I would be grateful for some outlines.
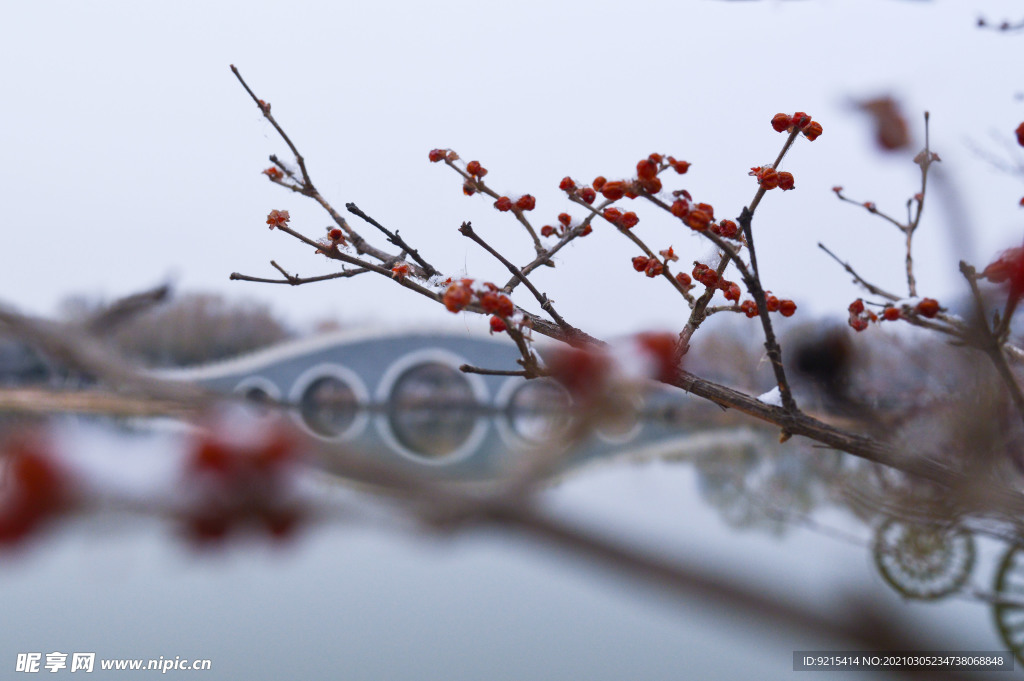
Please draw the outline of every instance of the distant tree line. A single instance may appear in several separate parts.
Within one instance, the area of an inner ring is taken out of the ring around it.
[[[134,316],[110,331],[109,336],[115,347],[126,356],[150,367],[186,366],[223,359],[254,350],[294,337],[294,332],[264,303],[248,299],[229,299],[219,294],[203,293],[185,293]],[[71,321],[84,319],[103,306],[102,300],[74,296],[61,304],[62,316]]]

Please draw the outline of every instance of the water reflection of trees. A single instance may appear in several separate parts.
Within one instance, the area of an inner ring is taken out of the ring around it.
[[[837,452],[778,443],[775,433],[765,430],[725,429],[703,435],[705,443],[696,454],[685,457],[695,467],[700,497],[719,511],[723,519],[733,527],[757,529],[779,535],[797,527],[826,530],[809,519],[813,513],[826,507],[841,508],[871,529],[872,539],[865,544],[884,583],[908,600],[936,600],[952,597],[967,598],[991,605],[996,630],[1008,649],[1024,664],[1024,537],[1019,526],[995,514],[956,514],[944,491],[895,470]],[[997,541],[1002,547],[998,564],[990,575],[982,572],[977,559],[977,540]],[[989,475],[1015,474],[1015,465],[1003,463],[994,465]]]

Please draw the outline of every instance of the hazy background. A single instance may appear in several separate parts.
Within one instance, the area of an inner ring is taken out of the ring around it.
[[[933,112],[932,146],[941,155],[945,184],[962,202],[965,225],[943,197],[931,196],[916,244],[920,292],[946,301],[963,290],[955,265],[965,255],[981,265],[1022,238],[1016,222],[1022,179],[999,172],[969,149],[971,142],[1001,156],[1023,116],[1018,65],[1023,36],[976,29],[979,14],[995,21],[1016,17],[1018,2],[801,1],[581,2],[281,3],[253,1],[242,3],[39,2],[17,4],[6,10],[0,85],[5,96],[0,152],[6,235],[0,255],[0,297],[31,312],[50,313],[61,298],[72,292],[111,297],[169,280],[185,288],[244,294],[271,301],[297,323],[329,316],[360,322],[487,324],[470,316],[464,323],[383,280],[334,281],[300,289],[227,281],[231,271],[274,277],[270,259],[303,276],[332,271],[332,265],[263,223],[270,208],[288,209],[296,228],[318,237],[329,219],[313,202],[272,185],[260,174],[271,152],[287,157],[285,147],[229,72],[234,62],[298,144],[320,191],[340,209],[349,200],[408,238],[445,272],[505,281],[507,273],[455,231],[464,218],[521,262],[532,252],[520,226],[479,197],[464,198],[455,174],[426,160],[431,147],[450,147],[491,169],[487,180],[499,191],[537,195],[536,225],[544,225],[565,209],[580,217],[556,188],[560,178],[628,177],[639,159],[656,150],[693,162],[689,174],[665,188],[685,187],[723,216],[736,215],[756,190],[748,168],[773,160],[783,140],[767,123],[775,112],[809,111],[826,131],[814,144],[801,139],[784,164],[796,176],[796,192],[769,194],[755,221],[765,286],[796,301],[802,312],[840,314],[859,293],[815,245],[819,239],[880,284],[903,291],[901,236],[892,227],[831,195],[833,184],[900,217],[920,181],[910,151],[885,156],[875,147],[870,121],[849,102],[889,92],[901,100],[921,145],[921,111]],[[537,275],[569,320],[601,335],[642,327],[677,327],[686,307],[670,289],[631,270],[632,246],[603,224],[592,235],[562,252],[558,268]],[[673,246],[685,262],[709,255],[699,237],[644,204],[638,231],[654,248]],[[951,248],[950,222],[974,236]]]
[[[768,126],[774,112],[808,111],[825,129],[816,143],[800,139],[784,166],[796,175],[797,191],[768,194],[755,221],[765,287],[798,303],[801,315],[841,314],[860,293],[815,244],[820,239],[879,284],[901,292],[904,286],[902,238],[890,225],[834,198],[833,184],[898,216],[920,182],[912,151],[886,155],[875,147],[870,121],[850,101],[889,93],[899,98],[921,144],[921,111],[932,111],[932,146],[943,160],[917,241],[919,291],[946,302],[963,291],[955,261],[964,256],[983,266],[998,250],[1021,243],[1017,207],[1024,185],[970,151],[973,144],[1003,157],[1023,116],[1019,63],[1024,35],[977,30],[976,18],[1018,19],[1019,2],[800,1],[582,2],[251,2],[38,2],[13,4],[4,11],[0,167],[5,233],[0,252],[0,300],[47,315],[69,294],[113,297],[170,280],[184,289],[252,296],[271,303],[298,326],[332,315],[348,324],[485,326],[486,319],[455,317],[385,281],[367,277],[296,288],[227,281],[231,271],[274,277],[269,259],[304,277],[332,270],[306,247],[263,224],[269,209],[288,209],[296,228],[318,237],[329,219],[314,203],[272,185],[260,173],[285,147],[229,72],[234,62],[298,144],[319,189],[340,210],[348,200],[402,234],[444,271],[504,282],[508,274],[455,231],[464,219],[521,262],[532,252],[520,227],[481,198],[464,198],[455,174],[426,160],[431,147],[449,147],[484,164],[495,189],[538,196],[537,226],[572,208],[556,188],[562,176],[624,178],[652,151],[692,161],[690,173],[666,188],[685,187],[723,216],[736,215],[756,191],[749,167],[773,161],[784,139]],[[9,614],[0,649],[0,669],[20,651],[95,650],[100,657],[210,656],[218,678],[713,679],[790,677],[792,650],[829,644],[773,635],[771,626],[629,582],[497,533],[433,544],[359,524],[329,529],[280,554],[243,551],[201,560],[146,525],[66,534],[7,563],[0,578],[0,598]],[[655,549],[664,549],[830,612],[846,590],[868,585],[889,604],[900,600],[882,587],[866,551],[799,530],[783,541],[754,533],[735,535],[697,499],[692,474],[684,468],[653,465],[588,472],[562,486],[549,502]],[[569,321],[602,335],[649,327],[678,328],[686,309],[671,289],[631,271],[629,245],[603,224],[536,277]],[[909,608],[917,632],[955,650],[998,647],[986,606],[950,602]],[[673,245],[684,262],[709,255],[699,237],[642,205],[637,231],[656,249]]]

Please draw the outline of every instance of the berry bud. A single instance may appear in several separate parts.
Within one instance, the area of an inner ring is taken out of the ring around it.
[[[774,130],[781,133],[787,130],[791,124],[791,117],[783,113],[778,113],[771,119],[771,124]]]
[[[523,211],[531,211],[535,208],[536,202],[535,198],[531,195],[527,194],[520,197],[516,202],[516,207]]]

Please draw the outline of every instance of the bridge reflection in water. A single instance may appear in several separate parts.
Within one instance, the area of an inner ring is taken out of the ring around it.
[[[525,449],[557,443],[569,422],[570,397],[560,385],[545,379],[527,381],[520,377],[482,375],[459,371],[463,364],[490,369],[517,370],[518,352],[512,343],[495,337],[428,333],[384,333],[360,331],[328,335],[286,344],[220,363],[163,373],[166,377],[195,381],[219,392],[243,394],[255,403],[277,401],[291,405],[290,415],[303,430],[322,440],[341,443],[396,464],[414,467],[428,474],[460,479],[487,479],[502,474]],[[566,466],[672,441],[685,434],[681,415],[693,401],[688,396],[654,386],[643,394],[625,397],[619,417],[604,422],[587,441],[566,452]]]

